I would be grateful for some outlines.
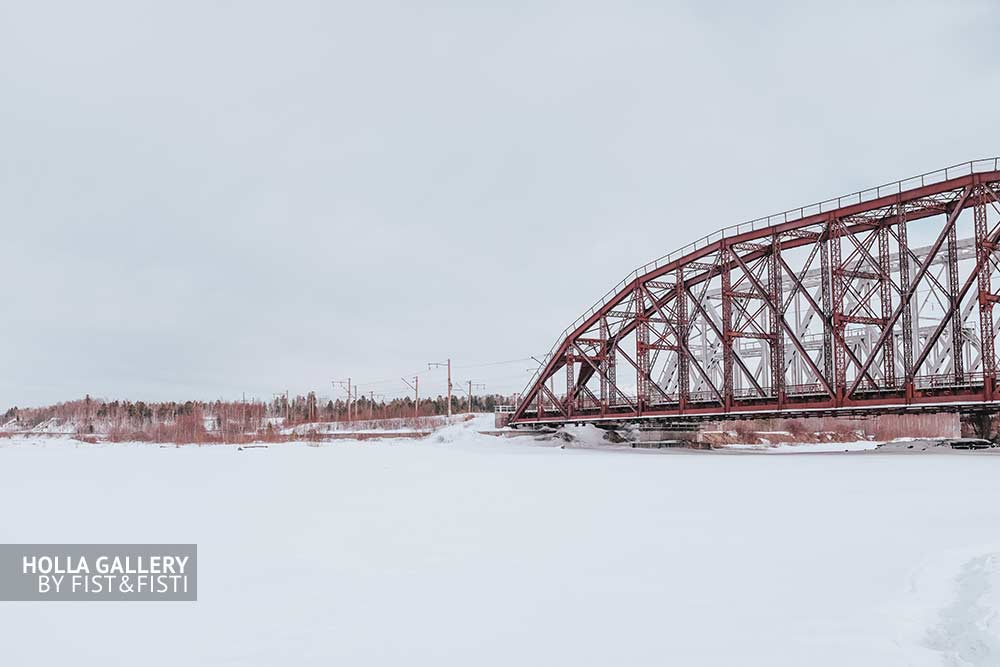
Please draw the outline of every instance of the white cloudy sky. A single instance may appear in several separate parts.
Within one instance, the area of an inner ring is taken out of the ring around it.
[[[519,390],[531,362],[485,365],[544,353],[564,326],[632,268],[721,226],[957,162],[1000,154],[996,125],[1000,12],[994,2],[777,2],[743,2],[566,3],[200,2],[0,2],[0,274],[4,279],[0,406],[41,404],[84,395],[154,399],[265,396],[279,390],[330,392],[329,379],[353,376],[364,390],[402,394],[399,378],[451,355],[458,380],[485,381],[494,392]],[[443,372],[422,375],[427,393],[443,391]]]

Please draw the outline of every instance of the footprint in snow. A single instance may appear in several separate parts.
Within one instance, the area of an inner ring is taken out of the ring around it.
[[[1000,664],[1000,609],[989,602],[1000,597],[992,589],[1000,580],[1000,553],[990,553],[966,561],[954,580],[954,598],[951,604],[940,611],[938,624],[928,631],[926,646],[941,653],[946,666],[983,666]]]

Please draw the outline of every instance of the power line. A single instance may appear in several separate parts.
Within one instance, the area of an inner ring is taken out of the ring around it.
[[[454,366],[454,369],[462,369],[481,368],[493,366],[506,365],[517,363],[521,363],[532,360],[530,357],[523,358],[503,361],[491,362],[467,365],[458,365]]]
[[[451,366],[453,370],[462,370],[514,364],[527,362],[532,360],[531,356],[523,358],[474,364],[456,365]],[[399,378],[392,377],[359,383],[359,386],[373,386],[391,384],[398,386]],[[410,376],[416,375],[422,372],[427,373],[427,368],[421,368],[405,374],[405,375]]]
[[[408,389],[413,391],[415,386],[406,380],[396,377],[391,377],[362,382],[353,382],[353,389],[363,387],[369,392],[371,387],[385,391],[400,390],[404,395]],[[452,370],[469,370],[520,364],[531,361],[533,357],[527,357],[452,366]],[[507,375],[499,378],[490,378],[493,384],[506,382],[512,380],[517,381],[523,379],[523,373],[516,376]],[[426,367],[404,374],[407,377],[415,377],[422,373],[435,372],[437,368],[430,369]],[[353,396],[349,396],[347,400],[348,410],[351,411]],[[346,385],[347,383],[338,382],[334,385]]]

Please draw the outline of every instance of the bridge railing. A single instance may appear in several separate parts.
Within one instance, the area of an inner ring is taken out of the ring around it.
[[[721,239],[739,235],[752,231],[805,218],[810,216],[869,201],[976,173],[1000,172],[1000,156],[965,162],[864,190],[722,228],[635,269],[606,293],[560,334],[531,377],[521,395],[526,397],[566,337],[620,294],[624,287],[637,278],[694,252],[717,243]]]
[[[953,373],[921,376],[914,377],[914,386],[918,389],[943,389],[955,387],[961,387],[981,385],[983,382],[983,373],[979,372],[973,373],[965,373],[962,378],[957,379]]]

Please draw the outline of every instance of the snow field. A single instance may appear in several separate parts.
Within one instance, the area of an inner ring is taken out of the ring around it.
[[[422,440],[281,445],[240,451],[234,446],[76,445],[63,441],[0,441],[0,542],[198,542],[200,599],[195,603],[0,603],[6,664],[275,665],[511,665],[994,665],[1000,662],[997,627],[1000,592],[1000,456],[964,452],[934,456],[865,454],[806,456],[683,454],[578,448],[528,439],[501,439],[474,433],[475,424],[456,424]]]

